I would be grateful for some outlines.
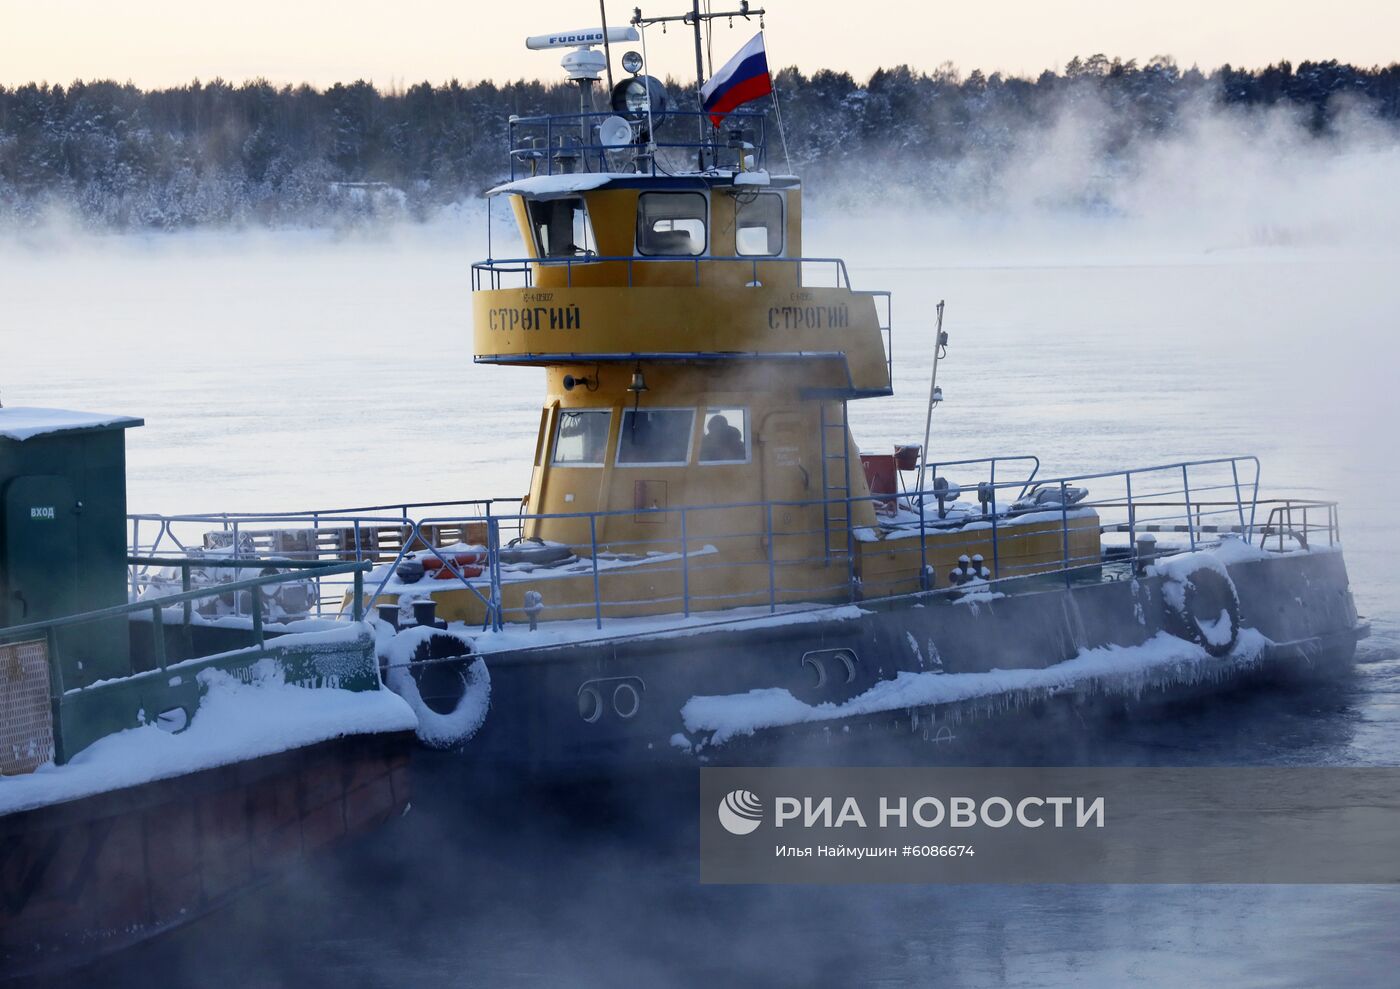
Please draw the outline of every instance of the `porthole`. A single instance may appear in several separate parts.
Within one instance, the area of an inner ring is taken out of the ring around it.
[[[636,688],[630,683],[625,682],[618,685],[613,692],[613,705],[615,713],[623,719],[629,719],[636,715],[640,708],[640,695]]]
[[[579,715],[585,722],[593,723],[599,720],[603,712],[603,700],[601,694],[595,687],[589,686],[580,689],[577,697]]]

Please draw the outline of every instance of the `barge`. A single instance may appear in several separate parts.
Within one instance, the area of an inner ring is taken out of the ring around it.
[[[202,558],[201,570],[219,569],[218,585],[128,595],[128,568],[160,564],[189,570],[183,559],[129,556],[125,541],[125,431],[142,420],[48,409],[2,408],[0,423],[0,980],[71,969],[204,916],[250,888],[350,839],[368,835],[407,807],[414,718],[407,704],[380,684],[373,627],[355,616],[263,623],[260,606],[290,586],[344,576],[358,583],[370,564]],[[199,617],[208,602],[242,602],[251,620],[223,627]]]

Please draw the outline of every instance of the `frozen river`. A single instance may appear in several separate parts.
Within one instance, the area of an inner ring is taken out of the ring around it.
[[[1374,623],[1355,686],[1326,694],[1211,707],[1186,724],[1136,729],[1103,750],[1111,762],[1400,764],[1400,389],[1395,380],[1400,303],[1393,252],[1339,244],[1141,242],[1092,223],[1024,241],[1012,231],[925,230],[916,217],[851,226],[817,215],[806,253],[848,255],[857,287],[894,290],[896,397],[858,404],[851,416],[860,445],[879,452],[922,433],[934,304],[946,298],[951,350],[939,373],[948,401],[936,412],[933,450],[940,459],[1035,452],[1049,473],[1114,469],[1231,453],[1260,455],[1266,492],[1337,498],[1357,605]],[[362,986],[725,984],[736,966],[771,984],[1001,984],[1018,986],[1224,983],[1237,986],[1392,985],[1400,957],[1400,889],[1267,887],[1047,888],[699,888],[690,840],[622,845],[603,821],[538,826],[514,842],[421,814],[400,824],[395,839],[443,849],[443,866],[384,876],[372,895],[344,864],[297,877],[101,972],[104,984]],[[543,388],[540,372],[472,364],[468,265],[486,252],[471,214],[454,224],[376,233],[209,234],[0,242],[0,401],[143,415],[148,425],[128,435],[133,511],[272,510],[522,494]]]

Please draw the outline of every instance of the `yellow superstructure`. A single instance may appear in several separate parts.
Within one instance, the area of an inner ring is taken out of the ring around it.
[[[492,191],[509,200],[524,243],[525,258],[477,265],[473,298],[474,348],[477,362],[544,366],[547,384],[521,532],[525,538],[571,547],[579,562],[510,576],[501,582],[502,612],[518,619],[535,591],[541,620],[655,614],[784,602],[838,600],[927,589],[963,555],[993,556],[990,530],[931,524],[915,539],[878,513],[892,503],[872,498],[846,418],[846,402],[891,394],[886,293],[852,291],[840,260],[802,257],[801,188],[797,179],[714,171],[681,176],[582,173],[524,178]],[[1066,556],[1097,558],[1097,520],[1076,518],[1066,541],[1061,519],[1024,522],[1007,572],[1022,574],[1061,567]],[[481,622],[488,604],[482,595],[450,582],[431,589],[442,618]]]

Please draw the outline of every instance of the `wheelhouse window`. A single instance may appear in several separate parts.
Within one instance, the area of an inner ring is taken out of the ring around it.
[[[561,410],[554,449],[553,463],[562,466],[602,466],[605,458],[611,415],[611,410]]]
[[[784,249],[784,204],[782,194],[769,192],[739,197],[736,202],[736,251],[739,256],[777,256],[782,254]]]
[[[749,434],[747,409],[742,408],[707,408],[704,414],[704,430],[700,443],[700,463],[743,463],[749,461]]]
[[[654,256],[698,256],[705,253],[707,246],[707,226],[708,204],[706,197],[700,193],[669,193],[653,192],[640,194],[638,206],[637,249],[639,254]]]
[[[596,254],[596,242],[583,199],[578,197],[545,200],[527,200],[527,210],[534,233],[538,255],[543,258],[570,258]]]
[[[624,411],[619,437],[617,465],[683,465],[688,463],[695,414],[693,409],[654,409],[638,410],[630,409]]]

